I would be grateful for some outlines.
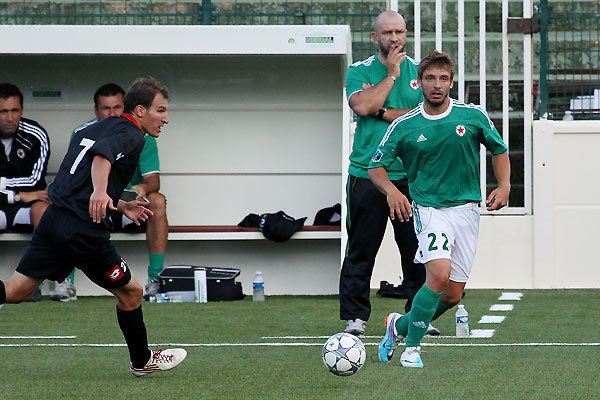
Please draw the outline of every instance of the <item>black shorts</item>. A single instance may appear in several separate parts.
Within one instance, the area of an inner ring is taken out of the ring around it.
[[[131,272],[125,261],[120,256],[110,241],[110,233],[104,225],[81,220],[76,214],[51,204],[46,210],[17,268],[19,273],[35,279],[49,279],[61,282],[68,276],[75,267],[80,269],[87,277],[99,286],[107,289],[121,287],[127,284],[131,279]]]
[[[24,233],[29,233],[33,232],[33,228],[30,221],[29,215],[31,206],[33,202],[28,203],[22,203],[8,204],[0,205],[0,213],[3,213],[6,220],[6,226],[2,226],[5,224],[0,224],[0,231],[7,230]],[[26,209],[27,215],[27,223],[19,223],[19,221],[15,222],[15,218],[20,209]]]

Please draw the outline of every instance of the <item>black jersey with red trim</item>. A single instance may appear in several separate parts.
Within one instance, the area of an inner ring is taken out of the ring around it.
[[[48,135],[44,128],[35,121],[21,117],[17,131],[13,137],[10,153],[6,157],[4,145],[0,141],[0,204],[6,204],[8,201],[7,194],[3,191],[8,190],[19,192],[28,192],[46,189],[46,183],[45,179],[50,152],[50,145]]]
[[[89,213],[89,200],[93,190],[91,171],[93,158],[98,155],[108,159],[111,163],[111,168],[108,180],[107,193],[113,200],[113,204],[117,206],[120,197],[135,172],[140,154],[145,144],[144,135],[131,117],[127,116],[108,118],[79,131],[73,137],[54,181],[49,186],[49,195],[53,204],[76,213],[82,220],[93,223]],[[110,221],[106,217],[102,222],[107,228],[111,227]]]

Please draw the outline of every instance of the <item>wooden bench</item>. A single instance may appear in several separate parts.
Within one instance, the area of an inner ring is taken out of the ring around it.
[[[261,232],[256,228],[245,228],[234,225],[180,225],[180,226],[169,226],[169,240],[266,240]],[[341,239],[341,231],[339,226],[315,225],[307,225],[293,235],[290,240],[295,239]],[[0,234],[0,241],[29,241],[32,235],[28,233],[20,233],[6,232]],[[113,233],[111,236],[112,240],[119,241],[145,240],[145,233]]]

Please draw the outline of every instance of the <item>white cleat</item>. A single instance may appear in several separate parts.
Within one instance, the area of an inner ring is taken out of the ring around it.
[[[433,324],[429,324],[426,334],[432,336],[436,336],[440,335],[440,330],[432,325]]]
[[[187,354],[186,350],[179,348],[169,349],[154,351],[151,350],[151,357],[143,368],[134,368],[130,363],[130,370],[133,375],[137,377],[141,377],[156,372],[166,371],[175,367],[185,360]]]
[[[423,368],[424,366],[420,356],[421,350],[421,346],[415,347],[407,347],[402,354],[400,359],[402,367],[410,367]]]

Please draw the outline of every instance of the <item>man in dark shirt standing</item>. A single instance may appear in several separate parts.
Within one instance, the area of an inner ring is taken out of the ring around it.
[[[136,200],[125,202],[119,198],[132,177],[145,141],[144,133],[158,137],[164,124],[168,124],[168,90],[153,78],[139,78],[132,85],[125,95],[125,114],[120,117],[111,117],[78,132],[72,140],[54,181],[49,188],[49,195],[52,202],[44,214],[30,244],[12,277],[6,282],[0,281],[0,304],[21,302],[30,295],[44,279],[62,281],[76,266],[91,280],[117,296],[117,318],[130,353],[130,372],[138,377],[173,368],[185,359],[187,352],[183,349],[149,350],[141,306],[143,289],[110,241],[108,210],[118,210],[137,223],[151,217],[152,212],[146,208],[147,202]]]

